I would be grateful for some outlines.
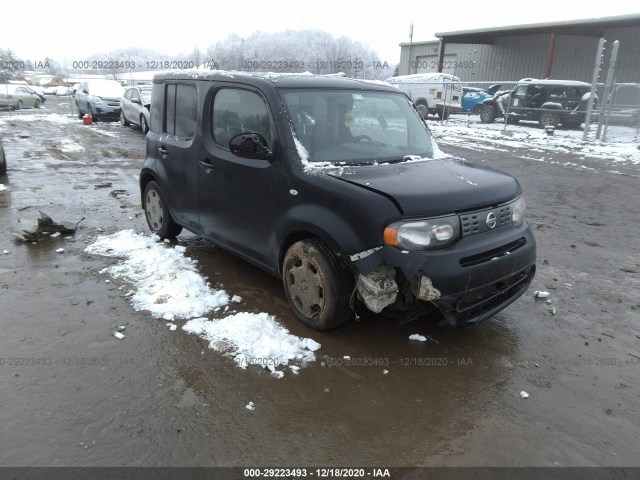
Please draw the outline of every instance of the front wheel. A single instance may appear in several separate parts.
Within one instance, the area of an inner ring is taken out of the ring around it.
[[[349,271],[341,264],[325,244],[316,239],[307,239],[295,243],[289,248],[284,257],[282,273],[284,286],[287,297],[296,317],[306,325],[317,330],[325,330],[337,327],[347,321],[351,315],[350,302],[350,295],[353,288],[353,278]]]
[[[174,222],[172,218],[167,205],[163,198],[159,185],[154,181],[150,181],[146,186],[144,196],[144,209],[147,222],[150,229],[162,239],[167,238],[175,238],[182,231],[182,227]]]
[[[40,101],[39,99],[35,101],[34,108],[40,108]]]
[[[14,110],[21,110],[23,107],[23,102],[20,100],[19,99],[15,107],[14,106]]]
[[[140,124],[142,132],[145,134],[149,131],[149,127],[145,117],[143,116],[145,115],[141,115],[140,120]]]
[[[130,125],[130,122],[128,122],[122,109],[120,112],[120,122],[122,126],[126,126],[125,127]]]
[[[482,123],[487,123],[485,124],[491,123],[495,120],[496,116],[494,107],[490,105],[482,105],[481,109],[480,110],[480,119]]]

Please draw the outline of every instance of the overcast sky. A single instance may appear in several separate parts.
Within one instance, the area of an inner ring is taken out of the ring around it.
[[[193,0],[170,1],[164,0],[117,0],[73,2],[58,2],[54,0],[30,0],[26,3],[17,1],[1,2],[0,48],[11,48],[20,58],[36,61],[48,56],[58,60],[82,60],[93,54],[134,46],[147,48],[171,55],[192,51],[197,46],[204,52],[208,46],[234,33],[245,36],[255,31],[274,32],[290,29],[316,29],[328,32],[335,36],[346,35],[369,46],[379,53],[381,61],[399,62],[399,43],[408,41],[409,25],[414,23],[414,41],[432,40],[435,32],[439,32],[639,13],[640,7],[637,0],[569,0],[555,1],[535,0],[523,2],[463,0],[451,1],[415,0],[370,1],[326,0],[320,3],[303,0],[247,0],[224,2]]]

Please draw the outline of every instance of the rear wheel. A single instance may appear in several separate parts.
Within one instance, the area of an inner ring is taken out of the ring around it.
[[[287,297],[296,317],[306,325],[317,330],[325,330],[337,327],[347,321],[351,314],[349,302],[353,284],[353,276],[336,258],[326,245],[317,239],[308,239],[294,243],[286,252],[283,263],[283,282]]]
[[[144,203],[143,207],[149,228],[162,239],[167,238],[175,238],[182,231],[182,227],[174,222],[172,218],[167,205],[163,198],[162,193],[158,185],[155,181],[151,181],[146,185],[144,196]]]
[[[122,109],[120,112],[120,122],[122,126],[129,126],[130,124],[131,123],[127,121],[124,113]]]
[[[480,110],[480,119],[482,123],[487,123],[485,124],[491,123],[495,120],[496,116],[495,110],[493,106],[489,105],[482,105],[481,109]]]
[[[34,107],[35,108],[40,108],[40,101],[38,98],[35,102]]]
[[[145,117],[143,116],[145,115],[141,115],[140,120],[140,124],[142,132],[145,134],[149,131],[149,127]]]
[[[438,113],[438,117],[442,120],[447,120],[450,114],[450,112],[448,108],[445,108],[438,110],[437,115]]]
[[[542,113],[539,118],[539,126],[542,128],[549,126],[557,127],[559,123],[559,117],[557,113],[548,111]]]
[[[22,100],[18,100],[18,101],[15,107],[14,106],[14,110],[21,110],[23,108],[23,104]]]

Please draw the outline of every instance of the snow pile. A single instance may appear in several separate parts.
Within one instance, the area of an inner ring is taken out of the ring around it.
[[[0,183],[0,191],[8,190],[8,189],[4,184]]]
[[[243,299],[235,294],[232,298],[223,290],[215,290],[198,271],[196,267],[197,262],[184,255],[185,247],[179,245],[174,248],[160,241],[158,236],[137,234],[132,230],[124,230],[111,235],[100,237],[85,249],[88,253],[124,259],[122,261],[101,271],[132,285],[129,299],[136,310],[147,310],[155,317],[170,321],[167,325],[172,331],[178,327],[172,322],[175,318],[190,320],[181,328],[186,332],[199,335],[209,342],[210,348],[233,357],[238,367],[245,368],[249,365],[258,365],[270,370],[275,377],[280,378],[285,374],[276,367],[288,366],[295,375],[300,367],[290,366],[290,362],[302,363],[315,361],[315,353],[321,345],[310,338],[301,338],[291,334],[268,313],[234,313],[222,318],[209,319],[203,316],[210,312],[228,311],[230,302],[240,303]]]
[[[315,352],[320,348],[320,344],[309,338],[300,338],[289,333],[287,329],[278,324],[273,316],[266,313],[253,313],[241,312],[216,320],[209,320],[205,318],[199,318],[188,321],[182,328],[186,332],[200,335],[209,342],[210,348],[222,352],[232,351],[236,362],[241,368],[245,368],[249,365],[256,364],[268,369],[272,372],[278,374],[277,367],[288,365],[290,361],[303,362],[311,362],[315,360]]]
[[[170,320],[175,318],[186,319],[202,316],[214,309],[228,304],[229,296],[225,291],[213,289],[197,270],[195,261],[185,256],[176,249],[166,247],[149,236],[139,235],[132,230],[124,230],[109,236],[100,237],[96,242],[86,248],[86,252],[106,256],[124,258],[123,262],[104,269],[101,273],[107,273],[115,278],[124,280],[134,285],[135,290],[130,300],[136,310],[147,310],[155,317]]]

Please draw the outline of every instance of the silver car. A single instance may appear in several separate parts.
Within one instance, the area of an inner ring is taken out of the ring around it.
[[[19,110],[25,107],[30,107],[39,108],[41,103],[39,96],[31,92],[28,87],[12,84],[4,84],[0,86],[0,106],[9,107],[14,110]]]
[[[143,133],[147,133],[149,129],[149,119],[150,115],[149,111],[151,100],[151,96],[152,86],[136,86],[128,88],[120,101],[120,121],[123,126],[134,124],[140,127]]]

